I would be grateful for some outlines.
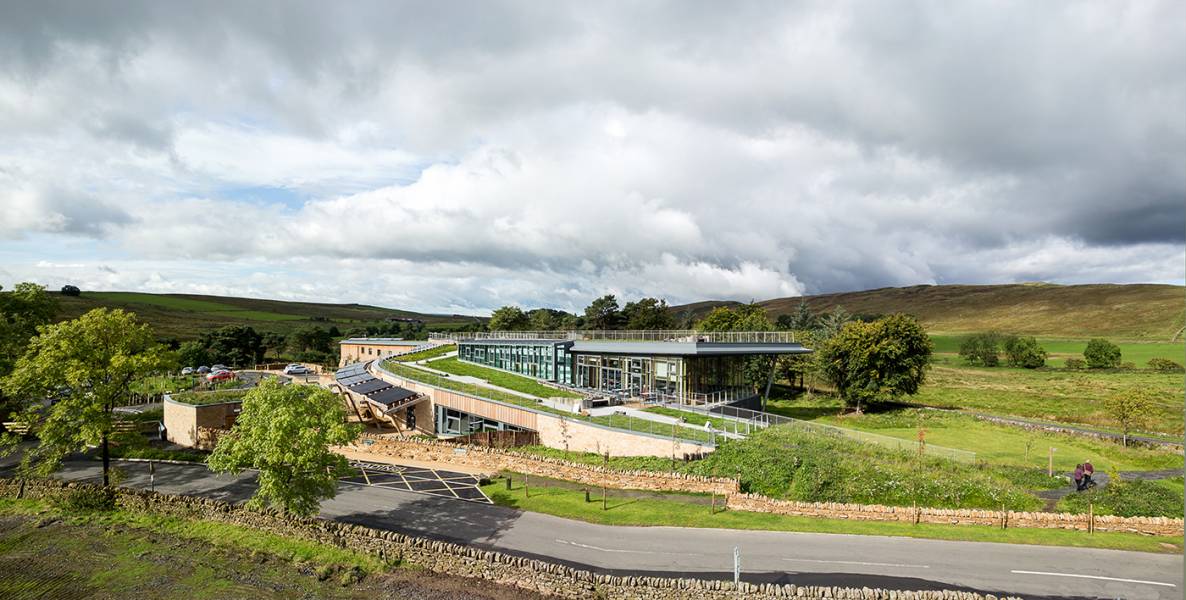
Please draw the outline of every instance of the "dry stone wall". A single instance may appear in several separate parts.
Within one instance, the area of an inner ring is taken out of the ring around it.
[[[219,501],[121,488],[117,490],[117,505],[128,511],[208,520],[248,527],[265,532],[321,543],[375,556],[388,561],[408,562],[438,573],[481,579],[562,598],[619,598],[631,600],[731,600],[741,596],[758,599],[794,598],[801,600],[847,599],[876,600],[998,600],[995,596],[959,591],[908,591],[785,584],[753,584],[742,582],[738,589],[732,582],[681,578],[640,577],[604,575],[546,562],[465,546],[325,520],[297,518],[272,511],[257,511]],[[97,486],[90,484],[49,480],[22,480],[0,479],[0,497],[55,498],[74,489]]]
[[[1183,518],[1094,516],[1081,514],[955,509],[789,501],[740,492],[738,480],[661,472],[618,470],[501,449],[466,446],[413,438],[400,440],[364,435],[361,442],[349,449],[396,458],[459,464],[483,470],[489,474],[510,471],[572,481],[596,487],[694,493],[715,493],[727,496],[727,506],[733,510],[838,519],[963,525],[1069,529],[1087,531],[1131,532],[1154,535],[1183,536]]]
[[[1061,513],[999,511],[967,509],[947,509],[832,503],[817,503],[777,500],[762,496],[741,493],[728,496],[728,507],[735,510],[790,515],[852,520],[864,520],[963,525],[984,525],[1004,527],[1049,528],[1091,531],[1132,532],[1152,535],[1183,536],[1183,519],[1159,517],[1124,517]]]
[[[731,494],[739,491],[738,482],[732,479],[650,471],[621,470],[532,455],[512,450],[460,445],[415,438],[400,440],[364,434],[358,443],[348,448],[353,451],[369,453],[395,458],[451,463],[480,469],[492,475],[503,470],[572,481],[593,486],[605,485],[612,488],[701,493]]]

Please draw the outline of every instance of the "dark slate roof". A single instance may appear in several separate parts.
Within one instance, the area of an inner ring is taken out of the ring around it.
[[[368,400],[387,406],[394,404],[417,395],[417,392],[397,386],[392,386],[367,395]]]

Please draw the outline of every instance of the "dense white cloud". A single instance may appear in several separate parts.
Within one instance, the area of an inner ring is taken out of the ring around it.
[[[582,4],[484,3],[479,5],[353,4],[347,12],[316,3],[192,5],[150,2],[111,12],[89,3],[44,3],[0,8],[0,250],[5,278],[77,283],[92,288],[218,293],[373,303],[422,309],[480,312],[507,302],[577,308],[601,293],[662,296],[675,303],[711,298],[753,299],[888,285],[1035,280],[1183,282],[1186,233],[1186,51],[1186,7],[1180,3],[881,5],[812,2],[690,6],[680,3],[602,7]],[[63,248],[45,256],[32,241],[57,240]]]

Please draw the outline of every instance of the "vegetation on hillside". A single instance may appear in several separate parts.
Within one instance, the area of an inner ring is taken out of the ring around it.
[[[545,385],[535,379],[500,370],[460,361],[456,356],[432,361],[428,367],[456,375],[476,377],[484,380],[493,385],[520,392],[539,398],[561,397],[568,398],[581,398],[580,394],[573,392]]]
[[[1151,284],[1116,285],[1112,284],[1061,285],[1042,284],[973,285],[928,285],[767,300],[759,303],[768,310],[772,318],[793,314],[802,300],[815,314],[823,314],[841,306],[854,314],[872,316],[899,313],[915,315],[930,333],[970,333],[988,331],[1006,331],[1021,335],[1072,338],[1107,337],[1117,340],[1172,340],[1186,324],[1183,302],[1186,292],[1182,286]],[[717,305],[734,304],[720,301],[671,307],[673,315],[694,319],[701,317]]]

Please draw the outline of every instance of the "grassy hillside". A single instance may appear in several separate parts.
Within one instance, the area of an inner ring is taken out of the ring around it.
[[[1062,338],[1084,338],[1098,336],[1122,339],[1168,341],[1186,325],[1186,287],[1150,284],[1116,285],[1112,284],[1062,285],[1038,283],[1032,284],[915,286],[767,300],[759,303],[767,308],[773,318],[794,311],[803,299],[815,313],[829,311],[839,305],[852,314],[884,314],[900,312],[916,315],[932,333],[962,333],[995,330],[1003,332]],[[716,306],[727,302],[701,302],[672,307],[673,315],[704,314]]]
[[[260,331],[288,332],[307,325],[316,324],[325,327],[335,326],[344,331],[356,326],[385,321],[390,318],[411,318],[423,320],[431,329],[447,329],[471,322],[476,318],[457,315],[431,315],[358,304],[329,304],[214,296],[125,292],[84,292],[79,298],[55,294],[59,302],[59,320],[72,319],[96,307],[120,308],[134,312],[144,321],[152,325],[157,335],[187,339],[196,337],[199,333],[225,325],[249,325]]]

